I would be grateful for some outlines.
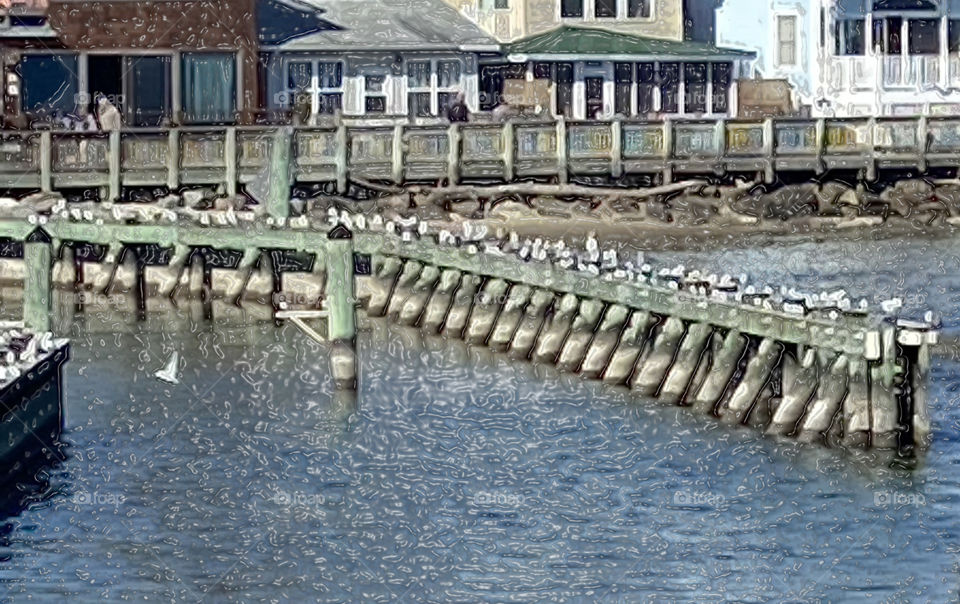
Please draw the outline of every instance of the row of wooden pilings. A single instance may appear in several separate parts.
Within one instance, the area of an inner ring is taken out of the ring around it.
[[[893,323],[882,326],[878,361],[853,354],[793,343],[638,308],[594,299],[588,294],[562,293],[516,281],[436,266],[396,256],[375,257],[375,269],[360,298],[370,316],[385,316],[402,324],[418,327],[426,334],[456,338],[524,359],[631,389],[637,395],[687,407],[697,413],[715,416],[726,422],[753,426],[769,433],[832,444],[902,450],[927,443],[931,431],[925,391],[930,342],[923,333],[911,340]]]

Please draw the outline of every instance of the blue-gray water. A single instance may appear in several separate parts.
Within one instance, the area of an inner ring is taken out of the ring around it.
[[[73,324],[74,358],[67,368],[67,460],[49,473],[45,489],[31,491],[32,503],[0,528],[0,600],[21,601],[559,602],[718,601],[957,601],[960,588],[960,543],[957,527],[960,465],[957,359],[936,357],[930,386],[936,439],[921,465],[911,472],[877,467],[842,452],[766,439],[748,429],[734,429],[612,389],[435,339],[422,342],[407,331],[377,329],[361,334],[361,388],[356,401],[332,397],[325,351],[289,327],[228,328],[157,321],[141,328],[91,320]],[[941,309],[948,333],[960,324],[960,241],[794,243],[786,246],[650,256],[778,281],[905,297],[911,307]],[[152,377],[173,349],[181,352],[186,364],[181,386],[165,385]]]

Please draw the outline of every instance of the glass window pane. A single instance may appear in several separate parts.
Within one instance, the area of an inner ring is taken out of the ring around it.
[[[715,113],[724,113],[728,111],[728,106],[729,92],[731,83],[732,63],[716,63],[712,65],[713,99],[713,104],[712,111]]]
[[[629,0],[628,7],[628,17],[635,18],[649,18],[651,15],[651,0]]]
[[[312,66],[310,62],[306,61],[297,61],[288,63],[288,88],[293,91],[300,91],[309,89],[311,85],[312,71]]]
[[[570,17],[577,18],[583,18],[583,0],[561,0],[561,15],[566,18]]]
[[[457,93],[438,93],[438,107],[441,115],[445,115],[449,109],[456,101]]]
[[[631,113],[631,83],[616,83],[615,106],[615,112],[620,115],[629,116]]]
[[[323,94],[319,95],[318,104],[318,114],[334,114],[339,112],[342,106],[342,95],[338,93],[332,94]]]
[[[369,93],[377,93],[382,92],[385,80],[385,76],[381,75],[376,76],[365,76],[365,90]]]
[[[460,63],[456,61],[440,61],[438,64],[438,85],[441,87],[455,87],[460,85]]]
[[[675,63],[662,63],[660,67],[661,107],[661,111],[665,113],[676,113],[679,109],[679,64]]]
[[[182,57],[182,104],[185,121],[195,123],[214,123],[231,122],[235,120],[236,102],[235,55],[231,53],[185,53]]]
[[[909,52],[912,54],[939,54],[939,21],[930,19],[918,19],[909,21]]]
[[[539,79],[551,79],[551,63],[534,63],[533,68],[534,78]]]
[[[408,63],[408,86],[414,88],[428,88],[430,85],[431,65],[429,61],[413,61]]]
[[[633,65],[630,63],[615,63],[615,81],[619,83],[628,83],[632,81],[633,77]]]
[[[385,113],[385,97],[379,96],[368,96],[365,100],[365,113]]]
[[[318,64],[319,74],[319,87],[323,89],[340,88],[342,84],[342,67],[340,62],[321,62]]]
[[[162,121],[170,116],[169,87],[170,57],[151,57],[145,56],[133,58],[131,67],[132,79],[132,102],[130,106],[133,116],[133,122],[135,126],[155,126],[160,125]]]
[[[56,113],[73,113],[77,107],[76,96],[78,91],[77,68],[77,59],[75,55],[63,54],[61,55],[24,55],[19,65],[19,70],[22,80],[22,105],[25,112],[38,115],[52,115]]]
[[[611,18],[616,17],[616,0],[595,0],[595,16],[598,18]]]
[[[432,115],[431,110],[431,93],[414,93],[409,95],[409,108],[411,115],[418,117],[426,117]]]

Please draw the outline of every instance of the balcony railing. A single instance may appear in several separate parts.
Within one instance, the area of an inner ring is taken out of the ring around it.
[[[510,181],[516,178],[549,177],[563,181],[575,175],[609,175],[662,173],[669,178],[680,172],[760,171],[770,180],[777,170],[811,170],[844,169],[865,170],[868,176],[881,167],[955,166],[960,147],[960,118],[918,118],[878,119],[683,120],[658,122],[629,121],[585,122],[512,120],[503,123],[431,124],[391,124],[361,120],[319,127],[295,127],[291,136],[278,138],[276,129],[269,127],[138,129],[110,133],[42,132],[0,132],[0,187],[44,190],[81,187],[105,187],[114,198],[123,186],[149,186],[216,185],[233,194],[239,185],[267,178],[274,143],[289,144],[294,180],[300,183],[336,183],[342,190],[350,178],[402,183],[470,180],[474,179]]]
[[[911,56],[891,55],[874,55],[870,56],[847,56],[831,57],[827,67],[827,78],[832,89],[856,91],[911,90],[923,91],[939,87],[960,86],[960,58],[955,55],[944,57],[937,55],[915,55]]]

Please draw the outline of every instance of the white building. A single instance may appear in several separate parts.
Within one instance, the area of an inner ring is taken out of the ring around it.
[[[755,51],[758,55],[757,72],[765,78],[789,80],[795,88],[799,103],[815,116],[871,116],[960,114],[960,0],[761,0],[726,0],[717,13],[717,44]]]
[[[482,54],[499,52],[499,43],[441,0],[310,0],[311,5],[324,9],[323,18],[336,27],[260,47],[266,64],[263,70],[268,108],[275,111],[289,109],[303,100],[306,122],[314,122],[326,115],[342,114],[346,116],[431,118],[443,116],[460,93],[473,113],[479,109],[478,92],[479,59]]]

